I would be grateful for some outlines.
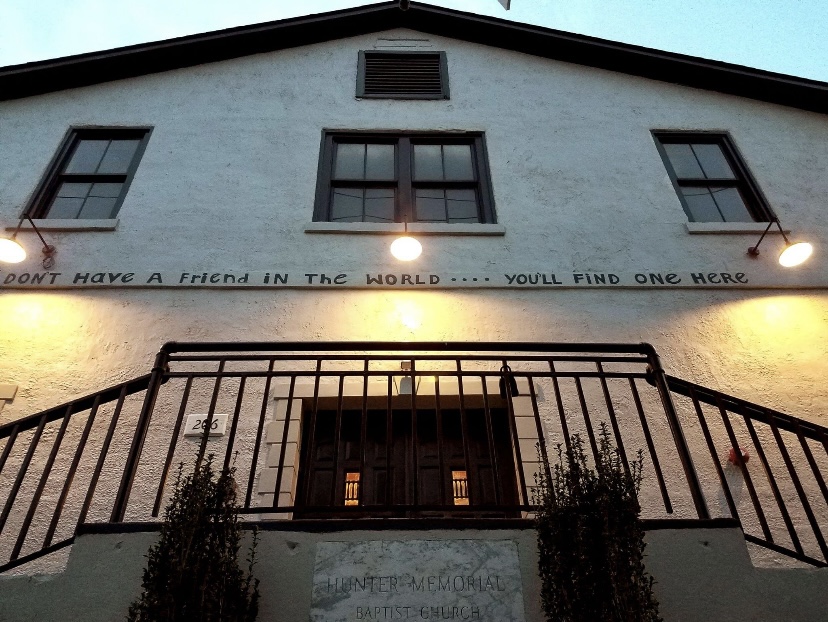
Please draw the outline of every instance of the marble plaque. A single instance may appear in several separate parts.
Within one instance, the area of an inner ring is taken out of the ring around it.
[[[510,540],[432,540],[386,541],[374,540],[355,542],[320,542],[317,546],[310,617],[311,622],[348,622],[366,620],[479,620],[493,622],[525,622],[521,577],[516,543]]]

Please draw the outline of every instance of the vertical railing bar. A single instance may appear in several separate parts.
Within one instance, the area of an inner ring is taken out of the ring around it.
[[[280,451],[272,507],[278,508],[281,492],[281,485],[283,478],[285,456],[286,458],[287,440],[289,437],[289,431],[292,420],[293,405],[295,390],[296,376],[292,375],[290,380],[285,417],[285,422],[283,427]],[[311,459],[310,454],[307,459],[310,463]],[[300,466],[295,464],[294,469]]]
[[[756,492],[750,475],[742,457],[739,444],[729,420],[728,412],[724,407],[718,394],[716,396],[716,402],[732,447],[735,451],[734,454],[737,464],[741,471],[761,527],[767,541],[773,544],[774,540]]]
[[[481,376],[482,392],[487,433],[487,439],[495,486],[495,501],[498,505],[501,503],[502,495],[501,483],[499,475],[499,470],[498,459],[495,447],[493,435],[493,424],[490,410],[486,376]]]
[[[446,498],[445,462],[443,452],[443,437],[442,414],[440,388],[440,376],[435,376],[435,408],[437,435],[437,444],[438,462],[440,485],[440,503],[444,506],[448,505]],[[452,486],[452,505],[454,500],[453,491],[453,483]]]
[[[794,424],[797,436],[807,460],[811,468],[818,485],[822,493],[824,499],[828,504],[828,488],[817,463],[802,431],[799,421],[795,419]]]
[[[412,436],[412,463],[413,469],[412,473],[413,495],[413,504],[416,508],[419,504],[419,459],[418,426],[416,402],[416,395],[418,387],[415,364],[415,360],[412,357],[411,362],[411,414]]]
[[[550,486],[549,491],[554,494],[551,487],[551,470],[549,462],[547,447],[547,442],[542,423],[537,402],[537,396],[534,382],[534,378],[530,376],[528,380],[530,395],[537,432],[538,438],[538,445],[541,459],[543,462],[545,474],[547,482]]]
[[[612,427],[616,440],[617,446],[627,478],[631,478],[631,474],[620,430],[606,380],[603,367],[600,361],[596,361],[595,366],[600,375],[600,381]]]
[[[763,408],[763,412],[769,424],[794,486],[812,529],[815,537],[820,548],[824,559],[828,562],[828,548],[808,499],[786,447],[777,426],[773,416],[767,409]]]
[[[311,457],[315,449],[315,430],[318,413],[319,391],[321,375],[322,359],[317,357],[314,381],[314,389],[312,401],[312,409],[308,427],[308,460],[312,463]],[[310,490],[312,479],[311,463],[310,463],[305,476],[302,504],[308,506],[310,499]]]
[[[173,456],[188,402],[193,380],[193,374],[188,374],[179,409],[171,436],[164,465],[160,479],[151,516],[156,518],[160,512],[160,507],[163,496],[164,489],[168,478]]]
[[[16,441],[18,435],[19,429],[19,424],[16,424],[13,428],[4,447],[2,454],[0,454],[0,471],[1,473]]]
[[[458,392],[461,421],[461,434],[464,462],[467,478],[476,477],[476,472],[473,476],[470,467],[470,451],[468,445],[468,430],[463,381],[461,359],[455,359],[456,369],[458,373]],[[469,505],[474,505],[476,500],[472,490],[469,490]]]
[[[137,470],[146,437],[160,386],[164,375],[168,370],[168,353],[163,346],[156,357],[149,381],[147,390],[127,457],[123,474],[113,506],[110,522],[123,522],[129,497]]]
[[[629,378],[628,380],[642,427],[648,449],[664,503],[667,514],[673,514],[673,509],[668,492],[654,444],[637,387],[634,378]]]
[[[59,429],[54,440],[40,479],[32,498],[30,505],[20,529],[19,535],[10,555],[10,561],[16,560],[25,541],[29,529],[44,489],[51,473],[52,468],[59,452],[70,419],[73,413],[74,402],[67,406]]]
[[[562,401],[562,397],[554,361],[550,358],[548,361],[556,400],[556,404],[562,428],[562,432],[563,434],[568,456],[572,456],[571,440],[564,407]]]
[[[219,360],[218,374],[215,381],[214,388],[206,419],[204,424],[204,428],[199,447],[196,463],[196,470],[200,467],[205,455],[209,439],[209,433],[212,423],[220,391],[226,360],[223,356]]]
[[[576,376],[575,380],[578,397],[584,419],[586,429],[595,464],[599,464],[600,460],[599,453],[591,420],[585,398],[581,382],[581,378]]]
[[[740,520],[739,514],[724,472],[720,463],[720,459],[716,452],[715,446],[700,403],[694,389],[690,386],[689,390],[703,435],[704,435],[712,461],[714,465],[728,505],[732,518]]]
[[[336,507],[336,497],[339,487],[338,474],[339,450],[341,441],[343,400],[344,384],[345,375],[340,375],[339,378],[334,441],[332,466],[333,464],[333,480],[334,484],[330,494],[330,508]]]
[[[39,424],[34,433],[28,449],[23,461],[18,469],[18,473],[7,498],[2,514],[0,514],[0,532],[2,532],[16,498],[18,492],[40,439],[46,422],[46,415],[41,417]]]
[[[251,463],[245,497],[245,508],[249,508],[251,503],[253,485],[254,483],[260,450],[260,446],[264,428],[270,394],[270,389],[275,362],[275,358],[269,358],[268,373],[266,380],[262,398],[262,403]],[[295,376],[291,376],[291,383],[295,382]]]
[[[236,406],[234,412],[223,465],[223,470],[229,469],[233,449],[238,426],[238,422],[243,401],[243,397],[246,385],[247,376],[242,376],[240,381]]]
[[[529,497],[526,485],[520,446],[513,405],[513,398],[511,384],[507,379],[504,383],[506,390],[507,404],[510,433],[512,437],[512,444],[516,459],[520,486],[520,492],[523,498],[521,505],[529,505],[531,501]],[[508,367],[508,363],[506,359],[502,360],[502,367]]]
[[[64,505],[75,476],[83,452],[98,412],[102,396],[98,395],[95,398],[81,436],[77,446],[59,498],[56,504],[54,513],[46,534],[42,548],[46,548],[50,545],[59,520],[63,510]]]
[[[740,414],[744,420],[745,424],[763,467],[774,498],[779,509],[796,551],[801,554],[804,554],[799,538],[788,511],[784,500],[779,489],[763,448],[760,440],[756,432],[751,419],[740,409]]]
[[[102,445],[90,482],[79,517],[76,528],[80,527],[84,522],[92,502],[93,497],[96,490],[97,484],[105,462],[112,439],[120,417],[127,393],[127,388],[125,385],[121,391],[115,408],[112,415],[106,436]]]
[[[693,461],[678,415],[667,380],[666,374],[661,364],[660,358],[654,348],[648,344],[642,344],[648,353],[649,367],[648,371],[654,381],[660,397],[663,410],[672,434],[674,444],[678,453],[698,518],[704,520],[709,519],[710,515]]]
[[[362,411],[360,433],[360,458],[358,496],[357,505],[365,505],[365,487],[367,475],[365,471],[366,455],[367,433],[368,403],[368,382],[369,360],[366,356],[363,366],[364,375],[363,380]]]
[[[393,434],[392,415],[393,417],[392,402],[393,377],[389,374],[387,377],[386,404],[386,492],[385,505],[388,506],[392,505],[392,480],[391,457]]]

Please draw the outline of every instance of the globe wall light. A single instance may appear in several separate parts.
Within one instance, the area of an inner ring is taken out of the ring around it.
[[[391,254],[397,259],[403,261],[410,261],[419,257],[422,252],[422,246],[420,242],[414,238],[407,235],[407,222],[404,222],[405,231],[405,235],[394,240],[390,247]]]
[[[752,257],[756,258],[760,254],[758,248],[765,236],[773,225],[776,224],[785,242],[785,247],[780,254],[778,260],[783,267],[793,267],[801,264],[807,260],[813,252],[813,246],[807,242],[796,242],[792,243],[785,234],[778,219],[774,218],[768,225],[756,245],[749,248],[747,252]]]

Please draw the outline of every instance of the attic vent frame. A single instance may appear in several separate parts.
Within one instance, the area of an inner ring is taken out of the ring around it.
[[[447,61],[445,52],[423,51],[360,51],[359,55],[356,94],[357,98],[378,99],[450,99]],[[415,70],[420,74],[415,76],[410,75]]]

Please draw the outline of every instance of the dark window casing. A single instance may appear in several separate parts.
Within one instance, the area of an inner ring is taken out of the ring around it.
[[[359,55],[356,94],[358,98],[405,99],[438,99],[442,100],[450,98],[447,62],[445,52],[416,52],[410,51],[398,52],[360,51]]]
[[[376,222],[497,223],[483,132],[428,133],[418,132],[367,132],[325,131],[322,138],[314,215],[313,220],[319,222]]]
[[[768,222],[774,218],[772,210],[729,136],[720,132],[696,132],[654,131],[653,135],[659,152],[683,207],[690,222]]]
[[[146,147],[151,132],[151,128],[72,128],[66,135],[27,207],[25,212],[32,218],[87,219],[105,219],[114,218],[120,209]]]

